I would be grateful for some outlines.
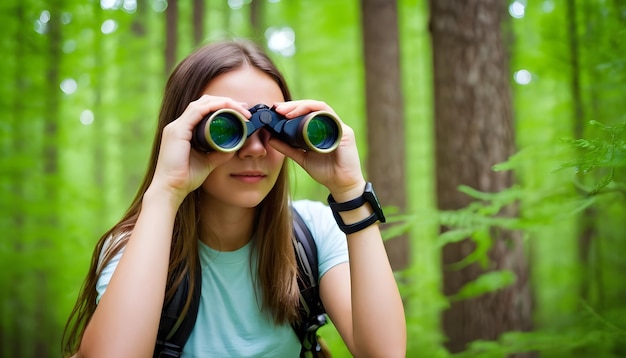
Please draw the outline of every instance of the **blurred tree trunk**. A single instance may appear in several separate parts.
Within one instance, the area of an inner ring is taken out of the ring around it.
[[[366,167],[369,180],[373,182],[377,193],[383,205],[397,207],[402,212],[406,209],[405,172],[404,107],[401,82],[398,25],[397,2],[384,0],[361,0],[366,93],[367,133],[368,150]],[[404,268],[407,264],[408,242],[405,235],[386,242],[386,247],[393,269]]]
[[[194,48],[201,44],[204,38],[204,27],[205,7],[204,0],[193,0],[193,13],[192,17],[193,25],[193,37],[194,43],[193,41]]]
[[[252,35],[253,39],[257,40],[261,40],[263,37],[264,28],[263,25],[263,14],[264,6],[265,2],[258,0],[251,0],[250,5],[250,23]]]
[[[178,5],[177,1],[169,1],[165,14],[166,19],[165,28],[166,33],[165,52],[165,69],[166,77],[168,77],[170,72],[174,69],[177,61],[178,35],[177,27],[178,25]]]
[[[98,24],[101,24],[103,20],[103,12],[101,11],[99,3],[92,3],[92,9],[94,16],[94,24],[92,29],[96,35],[91,43],[96,68],[104,69],[100,71],[94,71],[92,89],[93,93],[93,97],[92,107],[95,120],[92,126],[94,132],[103,137],[104,129],[104,119],[107,109],[104,103],[104,89],[107,82],[106,63],[102,32],[97,29]],[[102,164],[106,163],[105,145],[93,145],[93,161],[99,165],[93,166],[93,174],[95,187],[99,189],[102,203],[107,203],[104,197],[108,194],[103,190],[106,186],[106,174],[107,167]],[[96,209],[100,218],[106,218],[108,214],[108,208],[104,205],[99,205]],[[94,137],[93,142],[98,143]]]
[[[505,2],[497,0],[470,0],[462,2],[454,0],[430,0],[430,28],[432,39],[434,70],[434,111],[435,117],[437,201],[439,210],[456,210],[466,206],[473,200],[458,190],[458,185],[466,185],[484,192],[498,192],[514,184],[511,172],[494,172],[492,166],[506,160],[514,151],[513,123],[509,85],[508,55],[502,43],[503,20],[506,15]],[[468,239],[458,243],[446,245],[443,250],[444,295],[452,296],[465,285],[487,271],[508,269],[516,273],[516,283],[507,288],[471,299],[451,302],[451,306],[443,315],[444,333],[449,339],[445,346],[452,352],[463,352],[469,342],[480,339],[487,340],[495,339],[503,332],[514,330],[528,330],[531,326],[531,298],[528,283],[528,269],[521,237],[516,232],[491,232],[492,246],[489,253],[489,267],[483,268],[474,262],[457,271],[448,267],[466,257],[475,250],[475,243]],[[516,216],[516,208],[509,208],[501,215]]]
[[[0,251],[0,303],[0,318],[0,356],[5,357],[21,356],[24,343],[25,330],[23,324],[12,311],[25,312],[27,304],[22,296],[25,290],[17,282],[24,282],[26,276],[16,265],[23,256],[26,231],[28,220],[25,203],[28,175],[28,168],[22,163],[26,161],[28,151],[32,151],[32,147],[27,144],[27,126],[29,122],[21,119],[28,117],[29,90],[32,91],[27,75],[26,67],[28,54],[28,32],[17,29],[6,37],[15,39],[13,45],[7,53],[14,56],[13,67],[3,66],[0,70],[8,81],[8,75],[13,76],[13,93],[3,93],[3,98],[11,100],[8,134],[1,137],[5,141],[8,155],[3,155],[0,169],[2,182],[6,181],[6,189],[0,197],[2,213],[6,213],[8,231],[4,233],[7,252]],[[11,11],[0,12],[0,20],[8,29],[12,29],[11,22],[19,24],[26,23],[26,8],[23,2],[13,1]],[[8,55],[3,60],[8,60]]]
[[[154,33],[149,26],[150,7],[149,0],[139,0],[137,4],[137,11],[130,21],[128,25],[131,30],[119,35],[119,43],[118,48],[126,48],[115,55],[115,60],[122,64],[116,68],[120,73],[117,85],[126,94],[150,93],[153,78],[161,76],[162,72],[156,71],[151,61],[135,61],[151,51],[153,44],[151,37]],[[120,143],[117,147],[125,147],[124,154],[120,156],[124,178],[121,182],[123,190],[121,197],[116,199],[132,197],[136,192],[143,174],[137,170],[137,166],[147,162],[148,154],[145,149],[149,144],[136,140],[140,138],[149,138],[151,134],[145,124],[147,118],[152,119],[155,124],[157,119],[147,114],[154,112],[155,106],[154,101],[139,101],[134,97],[133,99],[122,102],[122,115],[108,122],[120,123],[122,129],[113,137]],[[96,88],[97,94],[101,95],[102,88]],[[196,25],[194,16],[194,39]],[[127,26],[124,22],[119,26]]]
[[[565,33],[568,35],[570,71],[570,88],[572,100],[573,112],[573,132],[574,138],[583,138],[585,135],[584,131],[585,125],[585,112],[583,103],[581,83],[580,45],[578,37],[578,30],[577,7],[575,0],[566,0],[566,7],[567,15],[565,18],[567,28]],[[578,251],[580,260],[582,277],[580,289],[580,297],[587,302],[593,304],[590,290],[594,276],[594,271],[599,268],[592,263],[592,255],[598,254],[598,250],[592,250],[593,242],[597,234],[596,224],[597,222],[597,209],[592,206],[586,208],[580,215],[578,223]],[[602,290],[598,291],[598,303],[602,304]],[[583,193],[584,196],[589,193]]]
[[[43,149],[42,147],[43,173],[44,182],[43,187],[42,200],[46,203],[45,210],[37,239],[37,250],[47,250],[49,255],[54,255],[54,240],[61,235],[60,223],[63,215],[59,203],[60,182],[59,157],[59,144],[61,117],[61,94],[59,88],[61,82],[63,37],[61,18],[65,5],[63,0],[57,0],[48,2],[50,18],[47,24],[46,38],[47,43],[45,87]],[[37,327],[37,333],[28,338],[29,345],[33,348],[35,357],[44,357],[51,355],[53,337],[57,336],[53,328],[56,324],[51,310],[47,309],[47,299],[52,293],[50,279],[55,273],[41,268],[35,269],[30,279],[33,280],[33,292],[30,293],[34,302],[33,319]],[[32,257],[37,258],[38,254]]]

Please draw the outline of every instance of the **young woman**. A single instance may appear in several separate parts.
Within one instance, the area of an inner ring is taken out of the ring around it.
[[[298,357],[300,344],[291,324],[298,319],[299,296],[296,259],[291,240],[292,230],[291,205],[299,212],[314,236],[318,251],[320,296],[329,316],[354,356],[404,357],[406,344],[406,329],[401,299],[386,255],[377,222],[347,235],[340,230],[328,205],[309,201],[290,202],[286,156],[298,163],[314,179],[328,189],[335,203],[344,203],[362,197],[366,183],[361,169],[353,131],[342,122],[343,137],[338,148],[331,153],[320,153],[294,148],[271,136],[265,128],[254,132],[237,152],[199,152],[191,147],[192,131],[204,116],[221,109],[231,109],[250,119],[250,107],[264,103],[288,119],[321,110],[335,113],[325,102],[309,100],[292,101],[285,81],[270,59],[254,44],[242,40],[208,45],[196,51],[179,64],[167,83],[148,171],[126,215],[98,241],[86,281],[66,328],[64,353],[81,357],[152,357],[164,300],[171,298],[184,273],[176,267],[193,268],[200,262],[202,279],[200,304],[196,323],[183,351],[183,357]],[[354,224],[372,215],[374,204],[367,203],[339,213],[344,225]]]

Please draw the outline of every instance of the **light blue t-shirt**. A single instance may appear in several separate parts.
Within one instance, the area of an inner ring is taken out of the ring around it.
[[[250,243],[233,252],[218,252],[199,242],[199,252],[202,269],[202,294],[196,324],[184,348],[183,357],[297,357],[300,351],[300,343],[290,324],[276,326],[271,317],[260,310],[260,298],[256,294],[252,283],[257,271],[251,269]],[[345,236],[338,228],[329,208],[322,203],[303,200],[293,202],[293,206],[299,212],[314,238],[317,247],[320,278],[331,268],[348,260],[347,246]],[[120,253],[107,266],[99,278],[97,288],[100,297],[104,292],[122,253]],[[256,258],[252,256],[254,261],[252,267],[256,265]]]

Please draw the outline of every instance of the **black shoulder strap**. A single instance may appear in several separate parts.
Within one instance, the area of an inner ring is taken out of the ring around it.
[[[317,336],[317,329],[326,324],[325,310],[319,296],[319,287],[318,285],[319,275],[316,244],[309,229],[296,209],[292,209],[293,216],[294,238],[294,245],[298,266],[298,283],[300,291],[300,321],[294,325],[294,329],[302,345],[300,357],[317,357],[321,351],[321,346],[318,341]]]
[[[293,216],[294,246],[298,267],[298,283],[300,291],[300,321],[293,326],[302,346],[300,357],[317,357],[322,350],[317,338],[317,329],[326,323],[325,309],[320,301],[318,283],[319,275],[316,245],[310,231],[297,211],[292,209]],[[159,326],[155,350],[153,358],[170,357],[180,357],[184,346],[195,324],[199,307],[201,291],[201,272],[199,264],[196,268],[195,285],[192,302],[186,315],[180,320],[181,313],[189,293],[189,274],[185,275],[183,281],[179,285],[172,299],[164,305]]]
[[[162,311],[154,354],[153,358],[168,357],[180,357],[184,346],[195,324],[199,307],[201,291],[201,270],[198,263],[195,274],[195,288],[193,292],[193,297],[186,315],[181,320],[181,314],[189,293],[189,287],[190,275],[187,273],[184,277],[171,300],[165,304]]]

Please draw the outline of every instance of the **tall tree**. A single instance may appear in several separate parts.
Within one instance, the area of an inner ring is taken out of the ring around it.
[[[263,26],[264,7],[265,1],[251,0],[250,3],[250,10],[249,14],[251,31],[253,38],[258,40],[262,38],[264,29]]]
[[[377,193],[385,205],[393,205],[404,211],[406,207],[405,175],[404,104],[401,83],[397,1],[379,0],[361,0],[363,45],[365,73],[368,152],[366,166],[369,179],[376,184]],[[403,236],[387,242],[387,250],[394,269],[405,267],[408,259],[407,238]]]
[[[4,89],[2,105],[11,110],[6,114],[9,119],[9,135],[2,135],[3,148],[9,155],[3,156],[0,168],[3,192],[0,199],[2,212],[7,214],[7,229],[4,233],[6,251],[0,249],[0,286],[0,299],[3,303],[0,307],[0,356],[17,356],[21,353],[24,342],[20,337],[25,336],[23,326],[11,311],[15,310],[21,312],[26,311],[26,303],[21,295],[24,290],[14,283],[23,281],[25,276],[16,266],[24,250],[24,240],[28,222],[28,218],[22,198],[26,197],[28,175],[26,166],[13,164],[8,159],[12,157],[26,162],[26,153],[33,149],[26,144],[26,122],[19,119],[28,117],[28,99],[30,83],[25,71],[29,49],[25,44],[29,43],[28,32],[16,30],[12,33],[6,35],[15,39],[14,43],[8,42],[2,45],[7,54],[11,54],[14,58],[13,66],[5,62],[9,56],[4,57],[1,70],[5,79],[9,82],[9,74],[13,77],[11,90]],[[1,21],[6,24],[13,20],[19,23],[26,23],[26,10],[23,2],[14,2],[8,11],[0,12]]]
[[[58,88],[62,77],[62,45],[63,41],[61,17],[64,9],[64,0],[58,0],[49,2],[50,18],[48,24],[47,43],[46,96],[44,121],[45,121],[44,129],[43,160],[44,190],[43,199],[47,204],[43,227],[47,229],[38,237],[40,248],[49,248],[61,231],[60,229],[61,213],[59,202],[59,188],[58,188],[60,172],[59,140],[61,117],[60,109],[61,105],[61,93]],[[50,347],[48,342],[52,337],[53,318],[46,306],[46,297],[51,294],[51,283],[55,269],[39,269],[34,274],[37,290],[33,293],[35,303],[34,320],[42,330],[42,334],[32,341],[35,356],[44,356],[50,354]]]
[[[166,78],[173,69],[177,61],[178,39],[178,5],[178,1],[169,1],[165,13],[165,29],[166,33],[165,52],[164,54],[165,58],[165,68]]]
[[[573,103],[574,137],[601,139],[607,144],[623,138],[620,134],[601,130],[599,125],[587,125],[591,119],[608,125],[624,122],[624,104],[622,96],[625,86],[623,61],[617,59],[624,50],[624,43],[621,39],[626,23],[626,4],[616,1],[605,4],[597,0],[586,0],[581,2],[567,1],[567,33],[569,37],[570,91]],[[615,164],[588,170],[577,170],[578,193],[583,197],[591,197],[597,200],[596,204],[587,208],[579,217],[579,256],[582,266],[581,296],[585,302],[600,312],[612,311],[623,306],[624,286],[608,284],[623,270],[620,252],[624,251],[624,213],[626,209],[624,192],[619,183],[626,177],[626,167],[618,164],[619,152],[608,151],[602,156]],[[588,157],[588,150],[579,149],[580,159],[584,162]]]
[[[581,82],[580,43],[578,36],[578,26],[577,6],[575,0],[566,0],[566,20],[569,49],[570,75],[570,90],[572,99],[571,103],[573,107],[573,134],[575,138],[582,138],[584,134],[585,113]],[[580,292],[581,296],[585,301],[589,301],[590,297],[590,281],[592,278],[589,273],[593,272],[593,268],[591,263],[593,253],[592,244],[597,232],[595,225],[597,221],[597,209],[594,207],[588,207],[583,211],[578,222],[579,226],[578,246],[580,262],[583,268],[582,273]]]
[[[455,210],[467,206],[473,200],[458,190],[459,185],[466,185],[485,192],[497,192],[512,186],[513,178],[509,172],[499,173],[493,171],[492,166],[505,160],[514,152],[514,139],[509,80],[508,55],[502,40],[502,28],[506,9],[505,2],[497,0],[470,0],[461,2],[454,0],[430,0],[430,28],[432,39],[434,75],[434,110],[435,120],[437,205],[440,210]],[[461,288],[487,271],[496,270],[510,270],[516,274],[516,282],[507,288],[474,298],[452,302],[443,315],[443,332],[449,339],[445,346],[452,352],[462,352],[469,342],[479,339],[494,339],[507,330],[529,330],[531,319],[531,299],[528,284],[528,268],[520,236],[513,232],[490,232],[492,243],[488,255],[489,261],[488,268],[474,262],[460,269],[450,269],[451,265],[459,262],[475,251],[476,243],[469,239],[445,246],[443,250],[443,291],[448,297],[458,293]],[[515,208],[510,208],[502,215],[514,215]]]
[[[205,36],[204,32],[204,28],[205,8],[204,0],[193,0],[193,12],[192,16],[193,26],[193,34],[194,46],[199,45],[203,40]]]

